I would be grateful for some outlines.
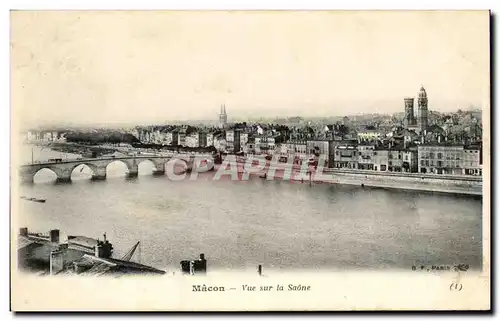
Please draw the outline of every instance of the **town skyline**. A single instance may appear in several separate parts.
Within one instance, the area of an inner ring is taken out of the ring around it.
[[[12,108],[26,126],[63,122],[90,123],[122,123],[201,119],[217,119],[218,109],[221,104],[227,105],[229,118],[291,116],[330,117],[373,112],[384,114],[403,111],[405,97],[416,97],[421,85],[428,91],[430,111],[450,112],[474,106],[481,109],[487,108],[489,101],[489,44],[487,19],[482,19],[487,12],[405,12],[401,13],[337,12],[70,12],[12,12],[11,42],[12,72],[11,98]]]
[[[297,117],[305,120],[330,119],[340,119],[344,117],[348,118],[374,115],[383,116],[401,116],[401,121],[404,114],[404,105],[394,112],[378,112],[374,110],[364,112],[341,114],[330,114],[326,111],[325,114],[308,114],[307,111],[294,110],[290,109],[278,114],[275,109],[270,108],[262,112],[254,113],[250,111],[246,114],[241,112],[236,115],[232,113],[230,108],[226,104],[226,109],[229,123],[240,122],[257,122],[262,121],[271,123],[276,120],[287,119]],[[173,119],[127,120],[123,121],[115,120],[102,122],[98,121],[79,122],[77,121],[63,121],[28,124],[24,123],[21,127],[21,131],[37,128],[52,127],[80,127],[84,128],[97,127],[125,127],[141,125],[158,125],[182,123],[189,124],[197,124],[218,125],[220,109],[217,109],[217,112],[209,114],[206,118],[197,117]],[[429,112],[435,112],[443,114],[452,114],[461,110],[464,112],[483,112],[483,109],[477,106],[471,104],[463,107],[456,105],[454,109],[451,105],[449,110],[436,110],[429,107]],[[419,111],[415,106],[415,114]]]

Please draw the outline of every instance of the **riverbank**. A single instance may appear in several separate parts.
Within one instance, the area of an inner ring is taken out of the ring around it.
[[[312,168],[310,175],[307,169],[299,170],[296,166],[290,173],[286,174],[287,164],[278,164],[271,167],[269,163],[264,169],[249,174],[263,179],[274,180],[285,180],[293,182],[316,184],[338,184],[377,188],[432,192],[482,196],[482,177],[474,176],[452,176],[411,173],[405,173],[362,171],[352,171],[325,168],[322,172],[316,172]],[[243,164],[238,164],[239,179],[241,179],[245,170]],[[217,165],[215,169],[217,172],[219,165]]]
[[[84,155],[95,155],[95,157],[100,157],[104,155],[113,153],[116,149],[108,148],[104,148],[100,146],[91,146],[75,144],[63,143],[51,143],[48,147],[55,151],[66,153]]]
[[[392,189],[423,191],[481,196],[483,180],[481,176],[460,176],[410,173],[382,172],[357,170],[346,170],[326,168],[318,174],[313,167],[306,168],[302,168],[298,165],[293,165],[291,172],[285,177],[286,170],[290,171],[291,164],[283,163],[272,164],[268,161],[264,169],[252,171],[250,175],[255,176],[259,176],[263,179],[274,180],[272,179],[285,180],[293,182],[317,184],[339,184]],[[57,143],[53,143],[45,147],[55,150],[66,153],[80,154],[84,152],[94,151],[99,154],[112,152],[114,150],[95,146],[84,146],[75,144]],[[238,180],[248,179],[248,174],[245,174],[244,162],[245,158],[238,158],[237,163]],[[215,172],[218,171],[221,165],[215,165]],[[311,175],[307,172],[311,170]]]
[[[469,177],[442,177],[430,175],[425,175],[417,176],[400,173],[393,175],[396,173],[354,173],[328,172],[325,174],[331,176],[335,183],[341,184],[393,189],[423,191],[458,194],[482,196],[482,180],[475,177],[467,178]]]

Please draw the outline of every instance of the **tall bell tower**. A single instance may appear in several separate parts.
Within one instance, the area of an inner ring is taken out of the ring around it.
[[[428,125],[428,100],[426,91],[423,86],[420,89],[418,96],[418,125],[422,133],[427,129]]]
[[[414,98],[408,97],[404,98],[405,108],[404,124],[406,127],[410,126],[415,125],[416,121],[414,114]]]

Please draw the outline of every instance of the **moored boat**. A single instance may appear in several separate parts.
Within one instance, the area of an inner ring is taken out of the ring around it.
[[[39,199],[32,197],[29,198],[24,196],[22,196],[19,198],[26,200],[35,202],[44,203],[47,201],[44,199]]]

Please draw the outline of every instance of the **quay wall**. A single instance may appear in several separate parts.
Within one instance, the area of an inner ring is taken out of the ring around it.
[[[348,170],[324,168],[322,173],[313,174],[312,179],[313,183],[339,184],[352,185],[380,188],[409,190],[472,195],[482,195],[482,184],[483,180],[481,176],[449,175],[428,174],[414,173],[380,172],[363,170]],[[274,174],[274,179],[282,179],[285,168],[290,167],[285,164],[266,166],[262,171],[251,173],[255,175],[263,176],[271,168],[277,169]],[[290,178],[291,181],[301,181],[304,183],[308,183],[308,177],[303,175],[299,175],[299,170],[294,169]],[[237,168],[240,173],[245,171],[243,164],[238,164]],[[216,170],[220,167],[216,165]],[[270,176],[266,179],[272,179]]]
[[[385,173],[366,171],[346,171],[330,169],[325,169],[323,176],[330,176],[333,183],[355,185],[362,185],[372,187],[403,189],[450,193],[474,195],[482,195],[482,177],[466,176],[459,176],[406,173]]]

